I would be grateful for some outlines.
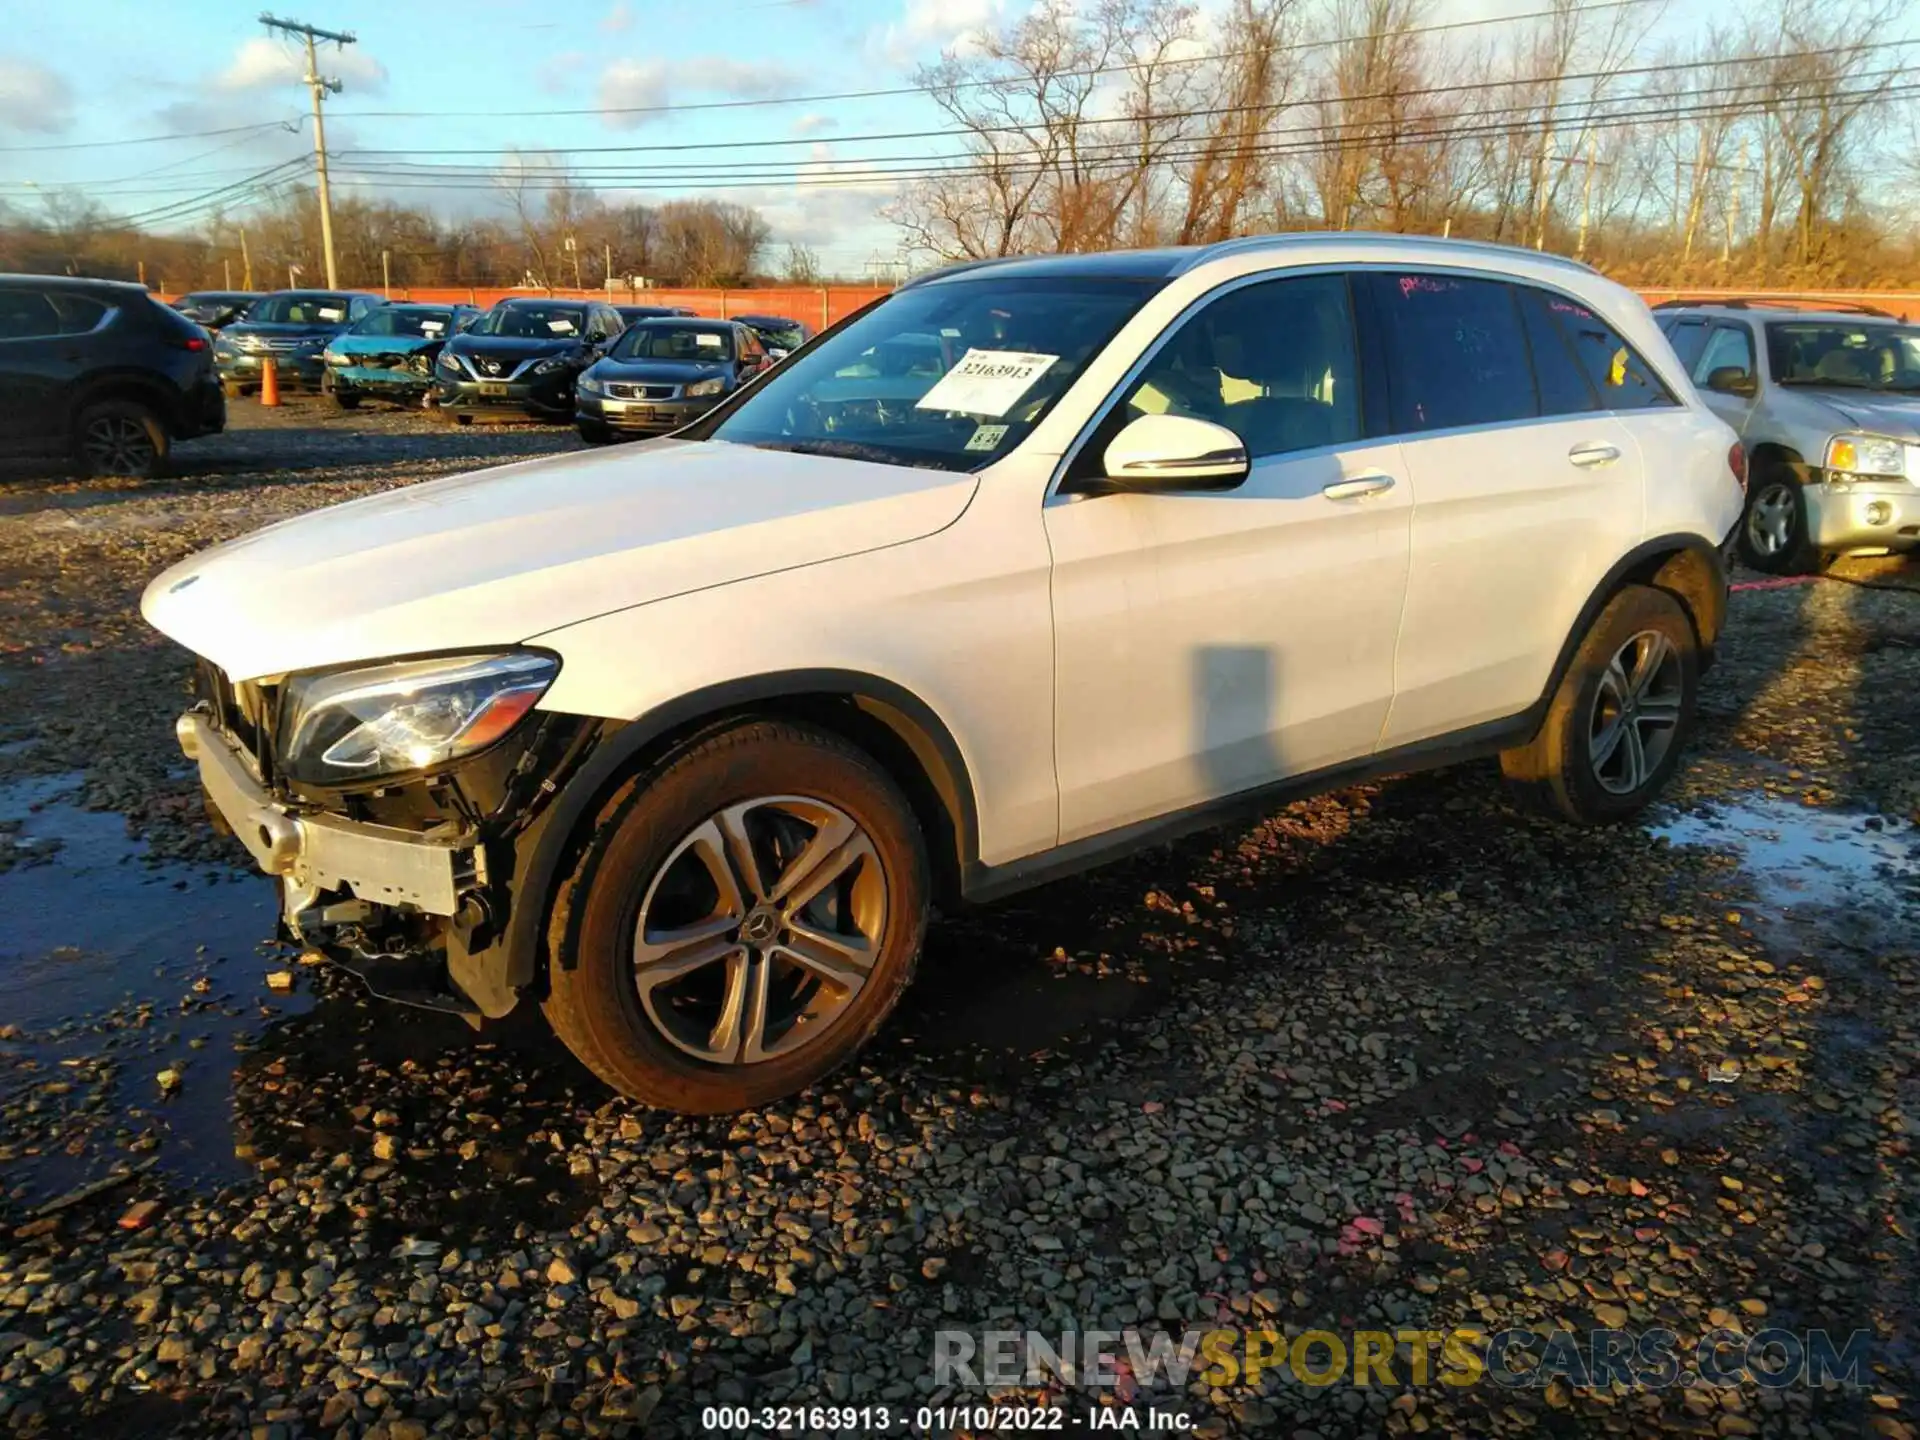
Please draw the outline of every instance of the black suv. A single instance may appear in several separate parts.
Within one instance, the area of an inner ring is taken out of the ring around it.
[[[68,456],[89,474],[140,477],[160,472],[174,442],[223,430],[226,418],[224,398],[214,377],[210,338],[200,326],[152,298],[142,285],[54,276],[0,275],[0,454]]]
[[[624,325],[614,307],[598,301],[515,297],[501,300],[476,322],[447,341],[435,365],[436,404],[458,423],[470,423],[475,415],[523,415],[536,419],[563,421],[573,420],[575,376],[597,360]]]

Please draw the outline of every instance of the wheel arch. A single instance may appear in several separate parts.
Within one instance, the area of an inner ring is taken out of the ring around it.
[[[139,371],[112,371],[89,378],[71,392],[63,426],[71,434],[87,407],[104,402],[123,400],[139,403],[153,410],[170,435],[179,430],[180,396],[170,392],[169,386],[152,376]]]
[[[1536,707],[1543,717],[1588,631],[1608,602],[1626,584],[1641,584],[1664,590],[1678,600],[1688,614],[1701,645],[1701,670],[1710,666],[1715,645],[1725,623],[1729,579],[1725,560],[1719,549],[1699,534],[1677,532],[1646,540],[1622,557],[1592,591],[1567,636]]]
[[[726,682],[689,693],[628,722],[606,721],[589,755],[523,837],[515,861],[510,914],[506,923],[503,982],[516,991],[537,981],[547,958],[547,931],[554,905],[607,804],[625,787],[699,739],[746,719],[776,717],[817,725],[862,748],[900,786],[925,835],[936,902],[956,900],[967,864],[978,852],[977,806],[971,777],[953,733],[932,707],[899,683],[858,671],[815,669],[765,674]]]

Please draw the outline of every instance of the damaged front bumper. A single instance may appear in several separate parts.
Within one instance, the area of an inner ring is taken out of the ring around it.
[[[300,898],[345,889],[364,903],[411,908],[427,915],[452,917],[459,911],[462,886],[484,881],[476,835],[452,824],[424,833],[353,822],[325,813],[300,813],[281,803],[255,778],[239,746],[223,734],[206,715],[194,711],[180,717],[175,729],[183,752],[196,762],[208,799],[265,873],[281,878],[285,892],[285,920],[302,933]]]

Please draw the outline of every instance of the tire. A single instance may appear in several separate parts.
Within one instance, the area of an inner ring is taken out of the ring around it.
[[[331,389],[332,397],[337,407],[342,410],[352,410],[358,407],[361,400],[361,396],[351,391],[343,390],[336,386]]]
[[[229,381],[221,381],[221,388],[226,398],[230,401],[242,398],[247,392],[245,387],[237,383]]]
[[[1632,818],[1657,796],[1677,766],[1693,724],[1699,677],[1699,641],[1687,612],[1672,594],[1649,586],[1629,585],[1616,592],[1591,626],[1553,697],[1538,735],[1528,744],[1501,753],[1502,770],[1523,798],[1537,808],[1581,824],[1612,823]],[[1622,724],[1622,694],[1631,699]]]
[[[1822,568],[1820,554],[1810,545],[1803,476],[1791,465],[1774,463],[1760,471],[1751,484],[1738,530],[1738,549],[1742,561],[1756,570],[1778,575],[1813,574]]]
[[[86,406],[75,422],[73,449],[78,463],[86,475],[126,478],[148,478],[164,473],[170,452],[170,437],[157,415],[145,405],[135,400],[106,400]]]
[[[589,445],[602,446],[609,444],[612,439],[611,433],[603,426],[592,425],[587,423],[577,423],[576,429],[582,441]]]
[[[470,426],[473,422],[473,416],[469,414],[456,414],[451,417],[457,426]]]
[[[642,1103],[686,1113],[711,1114],[754,1108],[806,1088],[847,1061],[882,1024],[911,978],[925,934],[930,887],[922,833],[898,787],[868,755],[828,731],[782,721],[749,721],[704,738],[628,785],[608,804],[554,911],[546,1014],[559,1039],[607,1084]],[[838,861],[833,880],[816,894],[791,878],[809,856],[814,879]],[[750,869],[735,858],[743,846],[758,858]]]

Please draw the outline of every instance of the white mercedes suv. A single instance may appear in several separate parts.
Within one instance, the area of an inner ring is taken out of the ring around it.
[[[1207,824],[1362,777],[1494,754],[1525,793],[1580,823],[1635,815],[1675,769],[1726,606],[1722,543],[1741,515],[1743,462],[1731,430],[1704,406],[1642,302],[1578,264],[1519,250],[1401,237],[1334,234],[1252,238],[1204,248],[982,262],[922,277],[831,329],[672,438],[426,482],[294,519],[189,559],[156,578],[143,599],[148,620],[198,654],[199,701],[177,727],[214,806],[282,890],[286,925],[385,993],[482,1019],[536,998],[562,1039],[613,1087],[654,1104],[700,1113],[755,1106],[814,1082],[874,1034],[912,975],[932,905],[993,898]]]

